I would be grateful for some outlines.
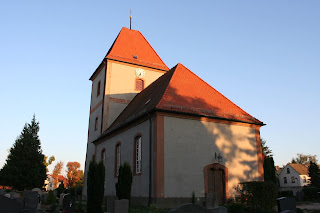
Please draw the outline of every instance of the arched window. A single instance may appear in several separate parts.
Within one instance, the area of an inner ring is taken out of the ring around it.
[[[144,80],[140,79],[136,79],[135,84],[135,90],[138,91],[142,91],[144,88]]]
[[[101,152],[101,160],[105,165],[106,153],[105,149],[104,148]]]
[[[135,139],[135,150],[134,154],[135,158],[134,163],[135,161],[135,169],[134,167],[135,174],[141,174],[142,162],[142,138],[141,136],[137,136]]]

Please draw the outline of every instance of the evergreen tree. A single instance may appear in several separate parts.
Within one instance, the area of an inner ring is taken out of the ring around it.
[[[277,184],[276,173],[274,163],[273,157],[271,157],[265,156],[264,161],[263,167],[264,169],[264,180],[266,181],[270,181],[274,183],[275,184]]]
[[[120,165],[119,172],[118,181],[116,184],[116,194],[119,200],[122,199],[126,199],[130,200],[131,196],[132,177],[132,173],[130,164],[127,162],[126,162],[122,165]]]
[[[42,188],[44,184],[44,180],[46,179],[46,166],[43,164],[44,160],[44,156],[42,153],[40,140],[38,135],[39,129],[39,122],[37,122],[34,115],[32,120],[30,124],[26,123],[20,135],[10,149],[9,154],[3,167],[0,171],[0,185],[10,186],[18,190],[31,189],[36,187],[38,188]]]
[[[102,212],[102,206],[104,194],[105,173],[105,169],[104,165],[102,161],[101,160],[99,164],[96,163],[94,159],[90,162],[89,167],[87,181],[87,212],[89,213],[93,213]]]
[[[310,160],[310,165],[308,170],[309,172],[309,176],[311,181],[311,185],[316,187],[320,187],[320,173],[319,168],[317,164],[311,161]]]

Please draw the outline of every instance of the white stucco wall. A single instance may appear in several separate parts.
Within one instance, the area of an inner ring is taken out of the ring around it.
[[[221,164],[225,165],[228,169],[229,176],[228,181],[228,190],[230,198],[235,195],[235,188],[239,182],[259,180],[257,156],[256,146],[255,131],[253,128],[239,125],[232,125],[172,117],[164,117],[164,151],[165,155],[164,164],[165,197],[191,197],[193,190],[197,197],[205,197],[204,172],[204,167],[215,162],[214,155],[220,153],[223,157],[223,161]]]
[[[279,183],[281,188],[294,187],[298,187],[308,185],[308,183],[309,177],[306,175],[301,175],[288,164],[283,168],[283,169],[279,175]],[[284,183],[284,178],[286,177],[287,179],[287,183]],[[305,183],[303,179],[305,177],[307,178],[307,182]],[[292,181],[292,176],[295,180],[295,182],[293,184]],[[287,169],[289,168],[290,173],[287,173]]]
[[[85,167],[85,171],[84,176],[87,177],[87,170],[90,162],[93,156],[95,151],[95,147],[91,142],[98,138],[100,136],[101,132],[102,112],[102,108],[103,104],[102,103],[104,91],[105,70],[105,66],[103,66],[100,71],[97,75],[92,82],[91,101],[90,108],[88,132],[87,150],[86,155]],[[85,195],[87,194],[86,185],[86,179],[84,182],[84,187],[83,194]],[[97,96],[97,92],[98,82],[100,82],[100,94],[101,95]],[[97,116],[98,118],[98,128],[99,129],[95,130],[95,120]]]
[[[115,183],[117,182],[117,178],[114,177],[115,161],[115,154],[116,144],[121,141],[121,164],[128,161],[131,166],[132,172],[135,165],[133,161],[134,157],[134,139],[137,134],[142,134],[142,171],[141,175],[133,175],[132,192],[132,197],[148,197],[149,193],[149,133],[149,126],[150,122],[148,120],[135,126],[113,137],[98,145],[97,144],[96,151],[97,161],[101,160],[101,153],[104,148],[106,151],[106,158],[105,162],[106,170],[105,192],[105,196],[116,196]]]

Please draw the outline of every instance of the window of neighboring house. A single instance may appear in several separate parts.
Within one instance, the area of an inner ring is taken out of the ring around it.
[[[285,176],[284,178],[284,182],[286,185],[287,181],[287,178]]]
[[[98,128],[98,117],[96,117],[95,122],[95,132]]]
[[[142,143],[141,145],[142,138],[141,136],[137,136],[135,139],[135,174],[141,174],[141,169],[142,163],[141,165],[142,160],[141,151],[141,147]]]
[[[307,181],[306,176],[303,177],[303,182],[306,183]]]
[[[290,170],[291,169],[287,168],[287,174],[290,174]]]
[[[295,177],[293,176],[291,177],[292,183],[295,183]]]
[[[115,165],[116,163],[115,167],[116,171],[115,172],[117,178],[119,174],[119,170],[121,163],[121,146],[122,145],[118,144],[116,146]]]
[[[144,88],[144,80],[140,79],[136,79],[135,84],[135,90],[138,91],[142,91]]]
[[[101,81],[99,81],[97,87],[97,98],[100,94],[101,84]]]
[[[105,165],[106,154],[105,149],[103,149],[101,153],[101,160]]]

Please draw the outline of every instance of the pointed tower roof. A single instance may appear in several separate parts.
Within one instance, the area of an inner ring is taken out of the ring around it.
[[[162,70],[168,71],[169,69],[145,38],[139,31],[133,30],[123,27],[113,44],[109,50],[105,58],[124,62],[134,64],[150,67]]]
[[[207,117],[241,122],[261,125],[265,124],[247,113],[216,90],[188,69],[183,65],[179,63],[174,67],[138,94],[135,97],[113,123],[106,132],[106,134],[129,123],[142,116],[155,110],[187,114],[197,116]]]

